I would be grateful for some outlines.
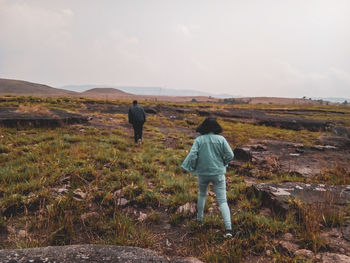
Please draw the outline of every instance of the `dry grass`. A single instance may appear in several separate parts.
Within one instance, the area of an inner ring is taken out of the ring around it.
[[[19,105],[18,110],[17,108],[16,112],[21,113],[37,114],[40,115],[50,115],[51,113],[50,109],[47,108],[47,107],[40,105]]]

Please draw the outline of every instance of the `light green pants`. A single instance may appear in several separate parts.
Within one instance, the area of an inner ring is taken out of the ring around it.
[[[226,195],[226,186],[225,175],[213,175],[211,176],[198,176],[198,186],[199,190],[198,194],[197,211],[197,220],[202,222],[204,209],[207,193],[208,185],[211,181],[213,184],[214,191],[216,195],[216,199],[219,205],[220,209],[224,222],[226,230],[232,230],[230,212],[227,202]]]

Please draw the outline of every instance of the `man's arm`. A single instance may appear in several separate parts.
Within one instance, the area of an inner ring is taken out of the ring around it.
[[[143,108],[143,112],[144,122],[146,122],[146,115],[144,110]]]

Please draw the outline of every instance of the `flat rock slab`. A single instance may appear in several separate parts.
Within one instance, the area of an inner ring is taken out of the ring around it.
[[[199,260],[195,261],[192,259],[175,259],[170,261],[164,257],[158,255],[152,250],[133,247],[112,246],[94,245],[73,245],[69,246],[59,246],[38,248],[9,250],[0,250],[0,262],[5,263],[27,263],[31,262],[36,263],[51,263],[55,262],[64,263],[85,263],[89,262],[90,263],[111,262],[116,263],[120,262],[127,263],[135,262],[140,263],[156,262],[163,263],[174,262],[179,263],[200,262]]]
[[[54,109],[50,109],[48,114],[27,113],[15,112],[19,108],[13,107],[0,107],[0,126],[7,127],[56,127],[61,126],[67,124],[83,124],[88,122],[87,118],[79,114],[75,114],[67,112],[63,110]]]
[[[262,110],[254,109],[227,109],[225,110],[217,111],[203,110],[199,110],[198,113],[201,116],[214,116],[227,118],[234,119],[238,120],[242,122],[254,123],[259,125],[263,125],[281,128],[285,129],[298,130],[306,129],[312,131],[327,131],[332,124],[333,123],[327,120],[311,119],[293,116],[283,116],[273,115],[274,112]],[[275,114],[281,114],[281,112],[275,112]]]
[[[230,165],[235,167],[239,170],[242,163],[249,161],[257,167],[257,169],[251,171],[251,176],[256,176],[255,172],[260,172],[264,170],[276,172],[280,171],[292,174],[297,174],[306,177],[313,177],[318,174],[327,169],[331,169],[339,165],[347,169],[350,169],[350,157],[349,150],[331,145],[320,145],[308,146],[301,144],[276,140],[252,140],[252,144],[246,145],[239,147],[234,150],[235,158]]]
[[[255,184],[252,186],[255,191],[262,194],[264,204],[272,208],[276,211],[287,211],[289,208],[289,199],[297,199],[301,201],[306,204],[321,203],[331,202],[331,204],[343,206],[350,202],[350,185],[346,186],[339,186],[319,184],[309,184],[290,182],[279,184]]]

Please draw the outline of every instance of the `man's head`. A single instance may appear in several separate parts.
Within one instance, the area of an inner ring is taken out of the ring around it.
[[[138,103],[138,101],[136,100],[135,101],[134,99],[133,104],[135,107]]]

